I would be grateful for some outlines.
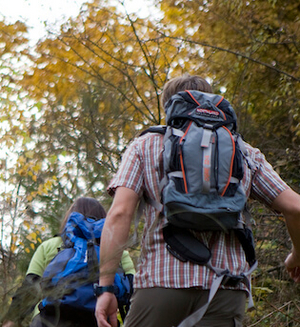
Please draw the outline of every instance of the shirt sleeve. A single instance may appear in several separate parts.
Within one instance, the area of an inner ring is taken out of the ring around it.
[[[114,195],[116,188],[120,186],[128,188],[132,190],[141,196],[142,192],[143,180],[143,175],[142,160],[138,148],[138,144],[137,139],[131,143],[127,149],[124,154],[119,168],[116,174],[110,183],[107,189],[108,193],[112,196]]]
[[[274,200],[284,191],[290,187],[283,181],[279,175],[273,168],[271,164],[266,160],[265,156],[261,153],[259,149],[250,147],[248,145],[248,149],[250,149],[250,156],[256,167],[252,178],[251,187],[251,192],[250,194],[251,198],[256,199],[264,203],[269,206],[271,206]]]

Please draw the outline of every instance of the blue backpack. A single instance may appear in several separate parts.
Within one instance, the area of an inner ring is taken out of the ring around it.
[[[43,275],[41,285],[45,297],[42,301],[39,306],[40,311],[54,314],[59,310],[60,316],[64,316],[68,317],[84,313],[94,316],[94,312],[96,304],[96,299],[93,288],[94,283],[98,283],[99,277],[99,247],[101,235],[105,219],[97,220],[85,217],[81,214],[77,212],[73,212],[69,217],[64,230],[61,236],[63,240],[63,247],[53,259],[46,268]],[[132,279],[120,268],[116,274],[114,279],[115,291],[119,306],[120,313],[123,321],[129,308],[129,302],[132,291]]]

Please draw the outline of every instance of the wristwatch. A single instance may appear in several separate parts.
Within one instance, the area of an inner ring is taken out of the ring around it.
[[[105,292],[114,293],[115,287],[114,285],[103,286],[99,286],[96,282],[93,286],[94,290],[94,295],[98,297],[104,293]]]

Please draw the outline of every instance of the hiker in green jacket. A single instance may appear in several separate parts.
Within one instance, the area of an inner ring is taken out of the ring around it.
[[[53,258],[54,258],[63,244],[62,238],[60,236],[56,236],[45,241],[38,247],[33,256],[28,267],[25,279],[21,287],[16,291],[11,305],[4,319],[3,327],[11,327],[18,326],[24,319],[27,315],[32,315],[32,324],[34,327],[39,318],[38,302],[42,299],[42,295],[40,285],[41,278],[45,269]],[[100,203],[95,199],[87,197],[79,197],[74,203],[67,212],[61,224],[59,235],[63,231],[69,217],[72,212],[78,212],[87,217],[92,217],[95,219],[101,219],[106,217],[106,212]],[[135,273],[134,265],[128,251],[123,251],[120,264],[125,273],[133,276]],[[75,326],[77,322],[76,323],[72,322],[72,326]],[[88,317],[83,317],[84,319]]]

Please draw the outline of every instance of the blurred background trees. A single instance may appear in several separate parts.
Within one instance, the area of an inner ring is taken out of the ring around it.
[[[120,2],[113,5],[108,1],[96,0],[84,5],[78,17],[70,19],[61,26],[59,33],[51,32],[32,49],[28,45],[26,25],[22,23],[8,24],[4,21],[0,22],[1,116],[1,162],[0,173],[1,187],[1,272],[0,293],[3,313],[14,289],[23,275],[32,253],[42,240],[56,233],[62,216],[76,197],[86,195],[98,198],[108,210],[111,199],[106,195],[105,188],[116,170],[128,142],[149,126],[164,123],[164,115],[159,97],[165,82],[169,79],[187,72],[205,77],[213,86],[215,92],[223,95],[230,101],[237,112],[240,132],[249,143],[260,148],[279,173],[295,190],[299,192],[299,125],[300,7],[298,1],[260,0],[245,1],[227,0],[189,1],[171,0],[152,2],[161,11],[158,15],[145,18],[127,12]],[[299,288],[290,282],[284,270],[283,261],[290,248],[289,238],[285,231],[283,218],[251,201],[251,210],[258,226],[255,230],[260,267],[254,280],[254,288],[258,309],[254,315],[249,314],[244,326],[298,326],[300,314],[298,299]]]

